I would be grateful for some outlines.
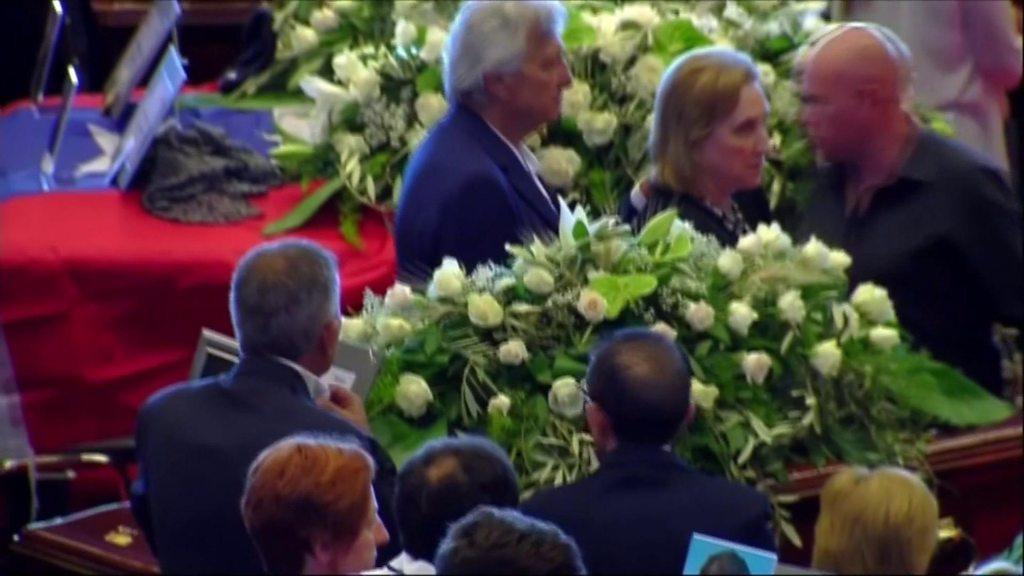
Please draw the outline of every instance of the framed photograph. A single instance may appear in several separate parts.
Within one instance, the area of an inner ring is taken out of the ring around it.
[[[60,0],[51,0],[49,12],[41,44],[38,51],[30,89],[30,94],[33,102],[38,105],[44,96],[49,75],[60,34],[64,21],[64,10]]]
[[[142,80],[142,76],[166,43],[181,13],[181,9],[178,0],[160,0],[152,2],[150,9],[137,29],[104,86],[104,113],[115,119],[119,119],[123,113],[128,102],[132,91]]]
[[[693,533],[683,569],[683,574],[690,575],[717,574],[774,574],[778,559],[775,553],[698,533]]]

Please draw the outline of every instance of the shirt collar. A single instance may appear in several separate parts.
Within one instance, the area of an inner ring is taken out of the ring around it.
[[[519,143],[518,146],[513,144],[498,130],[484,118],[480,116],[483,121],[513,152],[520,160],[523,165],[533,174],[537,173],[539,169],[539,161],[530,149],[523,143]]]
[[[320,378],[302,366],[290,360],[276,356],[271,357],[276,361],[295,370],[302,378],[306,385],[312,399],[317,400],[327,395],[327,390],[325,385],[321,382]]]

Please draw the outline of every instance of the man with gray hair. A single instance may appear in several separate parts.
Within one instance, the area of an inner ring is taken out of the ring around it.
[[[241,258],[231,282],[230,312],[242,355],[238,365],[229,373],[160,390],[147,401],[139,413],[136,435],[139,477],[132,491],[132,507],[165,573],[252,573],[262,571],[260,560],[244,526],[239,506],[248,467],[260,452],[274,442],[295,433],[308,432],[352,437],[375,459],[377,472],[374,487],[381,516],[390,533],[396,533],[391,506],[395,473],[394,463],[372,439],[364,407],[358,397],[345,389],[324,389],[318,378],[331,367],[340,327],[340,286],[336,257],[315,243],[302,240],[284,240],[258,246]],[[401,549],[397,540],[378,554],[383,561]]]
[[[805,216],[803,233],[842,247],[851,255],[850,287],[869,280],[887,288],[900,321],[918,344],[998,395],[1003,390],[999,354],[991,339],[994,322],[1019,328],[1024,318],[1021,211],[997,167],[975,150],[922,127],[907,113],[905,97],[909,90],[911,57],[897,36],[881,26],[854,23],[835,27],[811,46],[801,60],[800,84],[802,107],[800,119],[815,150],[825,163]]]
[[[545,124],[559,119],[562,92],[572,82],[560,38],[566,23],[566,10],[558,1],[545,0],[497,1],[469,0],[461,8],[451,28],[444,55],[444,81],[450,112],[437,124],[412,157],[406,171],[397,213],[396,234],[400,278],[415,283],[426,280],[445,256],[452,256],[469,268],[486,261],[505,262],[505,243],[529,240],[531,236],[558,233],[558,198],[537,178],[537,160],[523,143],[527,136]]]

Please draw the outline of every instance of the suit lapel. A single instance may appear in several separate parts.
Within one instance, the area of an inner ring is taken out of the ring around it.
[[[545,196],[548,190],[538,189],[538,184],[523,165],[519,158],[482,118],[470,109],[459,105],[454,113],[464,122],[487,155],[499,166],[521,201],[530,208],[551,232],[558,232],[558,217]]]

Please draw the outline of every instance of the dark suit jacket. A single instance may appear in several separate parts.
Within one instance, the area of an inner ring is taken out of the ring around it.
[[[660,185],[652,185],[651,194],[643,210],[637,211],[632,204],[628,195],[620,205],[620,216],[623,221],[630,224],[637,231],[643,228],[649,219],[668,208],[676,208],[682,220],[690,222],[698,232],[715,237],[721,245],[728,247],[733,246],[738,242],[738,236],[727,227],[722,220],[703,203],[692,195],[683,193],[674,193],[670,188]],[[772,219],[769,203],[761,189],[734,193],[733,199],[748,226],[752,229],[760,223],[769,223]]]
[[[381,514],[393,541],[380,556],[384,561],[400,551],[391,505],[395,473],[394,464],[376,443],[344,420],[315,406],[302,377],[293,369],[269,358],[245,357],[233,371],[220,376],[161,390],[148,400],[139,413],[136,435],[140,477],[133,488],[133,509],[151,543],[165,573],[262,573],[262,565],[241,520],[240,501],[248,468],[259,452],[274,442],[297,432],[310,432],[354,438],[375,458],[377,469],[374,485]]]
[[[554,523],[576,540],[589,573],[681,574],[693,531],[763,549],[775,550],[771,527],[772,513],[768,499],[754,489],[695,471],[673,454],[655,446],[620,446],[603,459],[599,471],[578,483],[541,492],[522,505],[523,513]]]
[[[395,234],[398,256],[400,279],[416,283],[429,278],[444,256],[453,256],[470,270],[478,264],[489,260],[502,264],[508,259],[505,243],[518,243],[537,235],[557,234],[557,214],[518,157],[482,118],[467,107],[456,105],[435,127],[411,158],[406,171],[397,213]]]

